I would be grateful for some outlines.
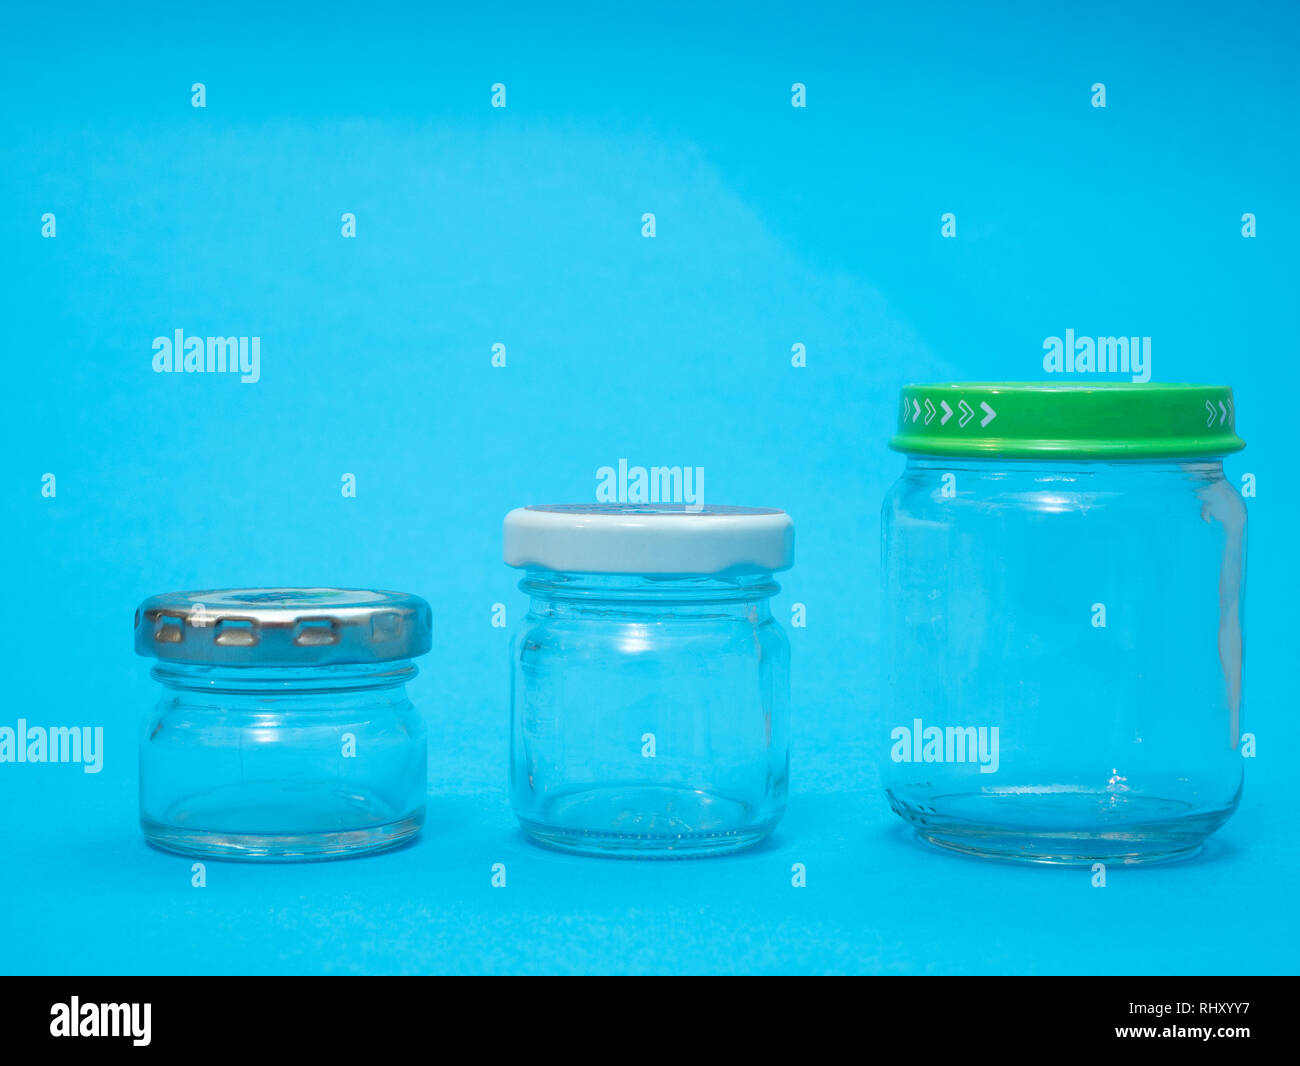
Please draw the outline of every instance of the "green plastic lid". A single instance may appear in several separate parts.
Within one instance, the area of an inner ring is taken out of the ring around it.
[[[1018,382],[978,382],[904,386],[902,391],[898,431],[889,445],[900,452],[925,455],[1030,458],[1049,456],[1101,459],[1141,459],[1218,456],[1244,449],[1246,443],[1236,435],[1232,390],[1226,386],[1185,384],[1053,384]]]

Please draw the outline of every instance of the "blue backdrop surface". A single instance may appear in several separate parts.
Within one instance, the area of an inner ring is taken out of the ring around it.
[[[1300,17],[1291,5],[818,5],[398,7],[143,6],[126,15],[71,5],[12,10],[0,46],[0,307],[4,311],[2,552],[9,599],[0,627],[10,666],[0,722],[103,726],[103,772],[67,765],[0,765],[0,970],[51,972],[1274,972],[1296,967],[1296,826],[1287,797],[1300,738],[1294,707],[1295,497],[1281,438],[1294,426],[1293,351]],[[1111,873],[1100,890],[1087,871],[985,864],[924,849],[888,810],[873,763],[889,730],[877,708],[879,501],[903,464],[888,448],[900,384],[935,379],[1041,379],[1045,337],[1149,335],[1153,380],[1231,383],[1248,450],[1225,464],[1233,481],[1253,473],[1245,727],[1259,738],[1240,812],[1191,863]],[[732,858],[669,865],[584,860],[533,849],[518,834],[506,800],[508,631],[491,626],[494,602],[516,623],[526,603],[500,558],[500,519],[514,505],[594,499],[597,467],[629,463],[704,467],[709,502],[781,506],[796,519],[797,555],[775,609],[807,604],[807,628],[791,629],[795,720],[790,812],[769,844]],[[192,888],[189,861],[148,849],[135,826],[136,733],[156,690],[131,650],[131,612],[147,594],[177,589],[294,584],[394,588],[423,594],[434,607],[435,645],[412,689],[430,730],[429,824],[417,846],[365,860],[294,867],[209,863],[206,888]],[[153,341],[175,332],[260,338],[259,376],[154,373]]]

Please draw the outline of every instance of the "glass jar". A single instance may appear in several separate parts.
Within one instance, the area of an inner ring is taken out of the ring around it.
[[[892,808],[931,843],[976,856],[1062,863],[1143,863],[1190,856],[1237,808],[1242,783],[1241,734],[1242,605],[1246,527],[1245,504],[1223,473],[1220,457],[1245,446],[1234,431],[1232,396],[1228,388],[1190,385],[948,384],[906,387],[895,449],[908,454],[906,469],[885,500],[882,517],[884,698],[888,730],[879,737],[883,779]]]
[[[584,854],[650,858],[718,855],[752,845],[773,830],[786,805],[788,770],[789,644],[768,602],[779,589],[772,575],[793,563],[793,524],[784,511],[718,506],[699,510],[667,505],[564,505],[515,509],[505,520],[505,562],[526,572],[519,588],[530,596],[530,609],[512,646],[512,731],[509,789],[515,813],[529,837],[547,846]]]
[[[337,589],[253,589],[173,593],[147,599],[135,613],[136,652],[159,660],[151,672],[164,691],[140,738],[140,820],[147,841],[166,850],[205,857],[242,860],[301,861],[356,855],[396,846],[416,836],[424,822],[427,760],[424,723],[406,696],[405,683],[417,674],[412,659],[430,650],[431,616],[426,601],[401,593]]]

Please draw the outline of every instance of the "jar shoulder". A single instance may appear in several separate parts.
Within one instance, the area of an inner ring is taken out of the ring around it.
[[[1136,518],[1184,514],[1222,523],[1231,530],[1244,529],[1247,519],[1245,500],[1217,464],[1188,464],[1182,467],[1109,464],[1095,468],[1037,466],[1025,468],[955,461],[949,466],[933,460],[921,465],[909,464],[891,486],[882,502],[881,517],[886,526],[907,518],[941,520],[976,510],[984,514],[1023,512],[1028,515],[1129,515]]]
[[[209,692],[164,689],[152,707],[145,725],[146,733],[160,724],[171,727],[188,721],[208,725],[220,723],[233,727],[270,724],[312,725],[372,719],[378,724],[400,720],[422,720],[404,685],[372,690],[330,694],[285,695]]]
[[[632,655],[652,650],[663,651],[712,648],[721,652],[731,645],[742,649],[757,646],[771,652],[789,653],[789,640],[785,629],[767,608],[757,611],[676,617],[671,615],[591,617],[558,616],[530,611],[515,628],[511,640],[511,657],[516,662],[534,655],[569,652],[579,648],[604,650]]]

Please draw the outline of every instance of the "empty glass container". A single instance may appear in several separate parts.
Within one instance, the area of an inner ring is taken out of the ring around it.
[[[564,505],[515,509],[505,520],[505,562],[526,572],[520,585],[531,605],[512,647],[512,728],[509,793],[521,826],[534,840],[551,847],[588,854],[651,858],[715,855],[752,845],[772,830],[785,808],[788,770],[788,641],[769,609],[778,588],[772,574],[793,565],[793,524],[784,511],[754,508],[618,505]]]
[[[140,737],[140,821],[147,840],[160,847],[185,854],[227,859],[301,861],[359,854],[396,846],[419,833],[425,814],[426,748],[424,723],[406,696],[405,683],[417,674],[412,659],[430,649],[431,619],[428,604],[419,597],[393,592],[305,588],[184,592],[148,598],[135,613],[136,652],[159,659],[151,673],[164,690]]]
[[[1148,863],[1191,855],[1236,809],[1241,791],[1242,629],[1246,517],[1243,501],[1222,470],[1221,457],[1240,448],[1230,389],[1201,385],[949,384],[905,388],[898,432],[890,444],[909,458],[883,506],[883,625],[885,722],[878,738],[884,781],[892,808],[931,843],[974,855],[1062,863]]]

